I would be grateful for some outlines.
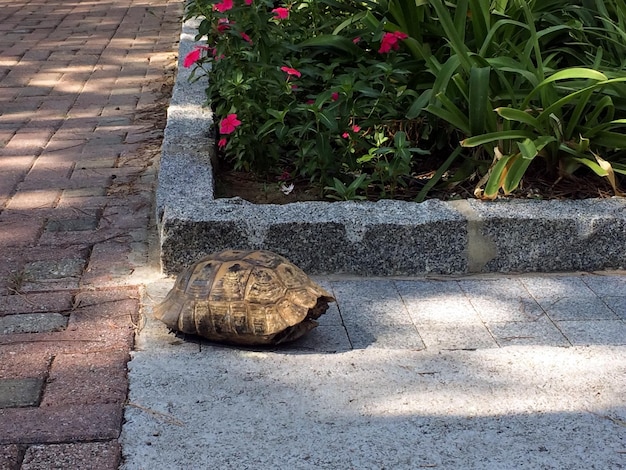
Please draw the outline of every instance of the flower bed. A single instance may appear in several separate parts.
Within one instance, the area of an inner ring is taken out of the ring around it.
[[[621,131],[626,123],[625,44],[626,7],[619,1],[589,1],[582,7],[564,1],[532,2],[477,0],[440,1],[384,0],[360,2],[336,0],[277,2],[264,0],[191,0],[186,16],[200,18],[196,48],[185,57],[185,66],[194,66],[195,79],[208,74],[207,101],[220,119],[218,145],[221,157],[235,168],[281,177],[285,188],[302,179],[318,185],[327,197],[339,199],[383,198],[409,194],[421,202],[436,185],[472,184],[476,196],[489,199],[516,192],[528,172],[541,173],[555,181],[570,176],[606,178],[616,195],[621,176],[626,173],[626,138]]]

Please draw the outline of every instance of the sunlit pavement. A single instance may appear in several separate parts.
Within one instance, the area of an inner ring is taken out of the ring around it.
[[[149,287],[144,326],[130,364],[130,393],[122,439],[125,469],[164,468],[414,469],[419,468],[470,469],[531,469],[624,468],[626,461],[626,279],[622,272],[580,275],[491,276],[422,280],[317,278],[338,300],[320,320],[320,326],[300,341],[279,348],[254,350],[221,346],[173,334],[151,316],[150,305],[162,299],[172,284],[172,280],[153,283]]]
[[[175,64],[182,9],[181,0],[104,0],[100,1],[0,0],[0,469],[117,469],[121,456],[119,441],[128,386],[126,365],[133,343],[143,284],[156,273],[150,270],[150,241],[156,166],[163,126],[158,121],[165,104],[162,89]]]

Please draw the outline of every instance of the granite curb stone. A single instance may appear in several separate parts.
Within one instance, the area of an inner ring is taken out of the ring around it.
[[[178,73],[169,110],[162,151],[156,200],[162,267],[166,274],[177,273],[201,256],[225,248],[270,249],[284,255],[310,273],[341,273],[365,275],[390,275],[461,274],[487,272],[541,272],[619,269],[626,267],[626,198],[617,198],[568,201],[508,200],[493,202],[466,200],[446,202],[431,200],[419,204],[395,201],[363,202],[308,202],[279,205],[253,204],[238,198],[216,199],[213,192],[214,181],[211,162],[215,158],[214,141],[210,135],[213,122],[210,109],[205,106],[204,79],[189,82],[192,71],[181,66],[185,55],[194,47],[198,20],[189,20],[183,24],[180,43]]]

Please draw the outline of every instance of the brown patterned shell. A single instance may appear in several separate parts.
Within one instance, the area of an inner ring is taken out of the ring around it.
[[[260,344],[276,344],[296,339],[318,325],[315,320],[326,311],[329,303],[335,300],[328,292],[314,282],[299,268],[280,255],[267,251],[226,250],[209,256],[197,262],[182,272],[164,301],[155,308],[155,317],[165,323],[170,329],[202,336],[214,341],[249,345]]]

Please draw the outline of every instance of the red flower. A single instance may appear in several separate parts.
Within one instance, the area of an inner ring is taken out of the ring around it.
[[[408,35],[400,31],[396,31],[392,33],[388,32],[384,34],[381,41],[381,45],[378,51],[380,53],[388,53],[392,50],[399,50],[399,45],[397,41],[407,39]]]
[[[253,0],[245,0],[245,4],[249,6],[250,5],[251,5]]]
[[[272,10],[272,13],[274,13],[276,19],[287,19],[289,16],[289,8],[280,7]]]
[[[184,59],[183,64],[184,68],[189,68],[199,60],[201,55],[201,51],[198,47],[187,54]]]
[[[361,131],[361,130],[360,126],[356,125],[352,125],[354,126],[351,126],[351,130],[355,133],[357,133]],[[342,137],[347,139],[348,137],[349,139],[350,135],[348,132],[344,132],[342,135]]]
[[[222,2],[214,5],[213,9],[219,12],[224,12],[229,10],[233,8],[233,0],[222,0]]]
[[[337,92],[333,92],[331,96],[332,101],[337,101],[339,98],[339,93]]]
[[[220,138],[218,142],[218,146],[220,149],[226,146],[227,142],[227,139],[223,137],[224,138]]]
[[[243,39],[247,42],[251,44],[253,44],[253,42],[249,36],[249,35],[244,32],[241,32],[240,34]]]
[[[236,127],[242,124],[237,118],[237,114],[228,114],[225,118],[221,120],[219,125],[220,127],[220,134],[230,134],[235,131]]]
[[[288,76],[295,76],[299,78],[301,77],[301,73],[297,70],[296,69],[285,66],[284,66],[280,69],[284,72],[288,74]]]
[[[183,65],[186,69],[191,66],[197,62],[201,57],[201,51],[204,50],[210,51],[210,48],[206,46],[196,46],[195,49],[188,53],[185,57],[183,61]]]

